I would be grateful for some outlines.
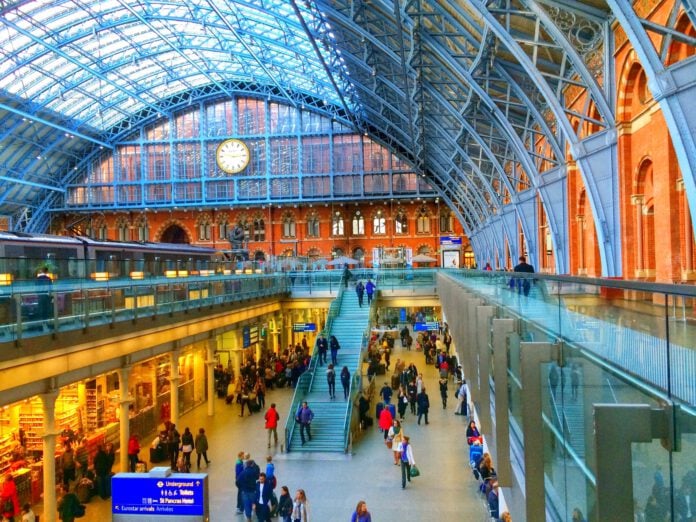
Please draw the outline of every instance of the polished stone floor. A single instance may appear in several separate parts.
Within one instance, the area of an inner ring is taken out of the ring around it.
[[[202,426],[209,436],[211,465],[200,472],[209,472],[211,521],[244,520],[243,516],[235,515],[236,489],[234,483],[234,462],[238,451],[246,451],[264,468],[266,455],[273,454],[279,486],[287,485],[293,495],[297,488],[305,488],[310,504],[310,521],[315,522],[348,521],[359,499],[365,500],[375,522],[386,521],[488,521],[482,497],[478,496],[468,462],[468,447],[464,441],[466,418],[454,415],[454,385],[450,383],[448,408],[443,410],[437,385],[436,369],[432,365],[425,367],[423,353],[403,351],[398,347],[392,357],[392,364],[399,358],[414,362],[423,373],[431,404],[430,424],[418,426],[414,417],[408,414],[404,425],[405,433],[410,436],[416,462],[422,474],[411,482],[405,490],[401,489],[400,468],[393,464],[391,453],[384,445],[382,434],[373,426],[353,445],[353,455],[282,453],[279,447],[267,449],[262,414],[239,418],[239,406],[226,406],[223,400],[216,399],[215,415],[208,418],[206,405],[200,406],[180,419],[179,430],[187,426],[195,433]],[[111,502],[98,499],[88,504],[85,520],[101,521],[110,519]],[[267,403],[276,402],[284,425],[287,407],[292,399],[292,389],[269,391]],[[380,375],[377,390],[384,384]]]

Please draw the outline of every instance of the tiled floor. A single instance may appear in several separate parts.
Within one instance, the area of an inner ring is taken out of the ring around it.
[[[376,427],[371,428],[353,447],[354,455],[281,453],[280,447],[267,450],[262,414],[239,418],[239,406],[226,406],[223,400],[216,399],[216,415],[208,418],[205,404],[184,416],[179,423],[180,429],[187,426],[195,433],[199,427],[205,427],[209,439],[211,466],[200,471],[210,473],[210,511],[212,521],[244,520],[242,515],[235,515],[236,491],[234,483],[234,460],[239,451],[247,451],[264,469],[265,459],[269,452],[273,455],[279,485],[287,485],[293,495],[297,488],[305,488],[310,504],[312,522],[348,521],[359,499],[365,500],[375,522],[396,520],[403,521],[488,521],[468,464],[468,447],[464,441],[465,418],[453,415],[454,386],[450,384],[448,409],[442,409],[435,367],[424,365],[424,356],[419,352],[404,352],[398,347],[392,357],[393,364],[398,357],[414,362],[423,373],[431,404],[430,424],[418,426],[414,417],[408,414],[403,426],[411,439],[415,459],[422,474],[411,482],[405,490],[401,489],[400,467],[394,466],[391,453],[384,445],[382,435]],[[96,521],[110,520],[111,503],[96,499],[88,505],[85,520]],[[292,389],[270,391],[266,402],[276,402],[284,424],[287,407],[292,398]],[[377,390],[383,385],[380,377]]]

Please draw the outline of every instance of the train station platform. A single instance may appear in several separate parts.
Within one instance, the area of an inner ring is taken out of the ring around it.
[[[465,519],[473,522],[490,520],[470,469],[465,434],[467,418],[454,415],[454,385],[450,383],[448,408],[442,409],[437,383],[436,369],[431,365],[426,366],[422,352],[410,351],[397,347],[392,356],[392,365],[397,358],[414,363],[423,375],[431,406],[428,425],[417,425],[415,417],[408,412],[403,424],[405,433],[410,436],[416,462],[422,474],[401,490],[401,468],[394,465],[392,457],[376,424],[365,432],[353,445],[353,454],[321,453],[282,453],[280,445],[267,450],[263,412],[239,418],[239,405],[226,405],[224,400],[217,399],[214,416],[209,417],[204,405],[181,417],[178,426],[180,430],[188,426],[194,434],[201,426],[206,429],[210,446],[208,455],[212,462],[207,469],[203,465],[201,471],[209,474],[211,521],[245,520],[243,515],[234,515],[237,489],[234,483],[234,466],[237,453],[245,450],[264,470],[267,455],[272,455],[279,487],[287,484],[292,496],[299,487],[305,490],[310,504],[310,521],[315,522],[348,521],[359,500],[365,500],[374,521],[389,520],[452,520]],[[92,521],[110,520],[112,503],[95,497],[88,505],[85,520]],[[274,401],[283,421],[292,398],[292,388],[269,390],[266,400],[267,407]],[[382,387],[381,376],[377,376],[376,388]],[[140,455],[148,454],[145,446]],[[372,400],[372,412],[375,405],[376,397]]]

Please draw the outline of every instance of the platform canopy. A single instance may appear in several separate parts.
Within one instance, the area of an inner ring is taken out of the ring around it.
[[[201,0],[62,0],[0,1],[0,212],[16,230],[37,231],[47,228],[46,214],[58,206],[67,186],[96,150],[109,150],[133,129],[192,104],[247,93],[314,110],[385,145],[409,163],[453,210],[475,243],[487,242],[496,227],[509,231],[518,219],[528,238],[534,237],[531,198],[537,196],[545,208],[554,243],[567,223],[563,188],[568,154],[577,161],[596,220],[605,223],[607,234],[613,234],[612,192],[607,185],[606,158],[594,153],[602,147],[616,152],[612,24],[619,21],[643,61],[649,78],[661,73],[646,31],[692,42],[675,24],[677,10],[695,16],[687,0],[678,0],[665,26],[643,20],[624,0],[249,0],[245,1]],[[680,163],[692,161],[696,152],[676,142]],[[688,126],[668,118],[669,127],[678,137]],[[587,93],[580,106],[572,106],[572,95]]]

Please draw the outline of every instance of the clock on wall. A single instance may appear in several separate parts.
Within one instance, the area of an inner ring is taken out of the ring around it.
[[[229,139],[224,141],[217,147],[216,154],[216,159],[218,167],[226,173],[233,174],[241,172],[248,166],[250,159],[250,152],[248,147],[243,141],[236,139]]]

